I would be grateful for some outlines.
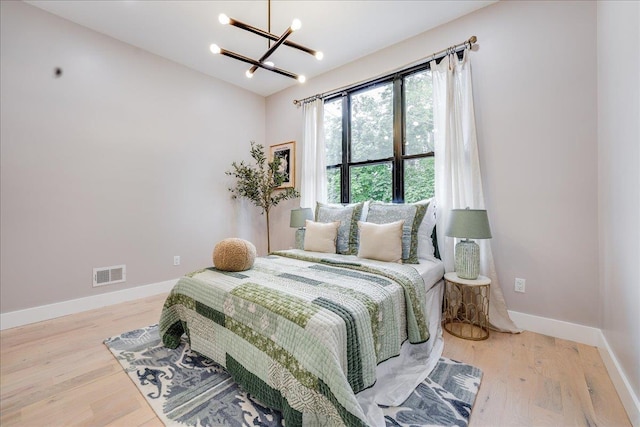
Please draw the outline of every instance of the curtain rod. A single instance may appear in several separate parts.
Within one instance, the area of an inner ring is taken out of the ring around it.
[[[293,100],[293,104],[299,107],[307,103],[317,99],[321,99],[335,95],[341,92],[368,82],[408,69],[421,63],[428,62],[442,58],[449,54],[453,54],[466,49],[472,49],[473,45],[477,42],[477,36],[471,36],[468,40],[437,52],[389,72],[364,80],[325,92],[321,93],[299,100]]]

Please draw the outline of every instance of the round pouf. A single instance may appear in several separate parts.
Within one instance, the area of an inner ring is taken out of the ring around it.
[[[253,267],[256,255],[256,248],[251,242],[238,238],[227,238],[216,244],[213,253],[213,262],[215,267],[220,270],[234,272],[247,270]]]

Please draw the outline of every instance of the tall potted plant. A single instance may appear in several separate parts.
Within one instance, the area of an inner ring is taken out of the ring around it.
[[[267,161],[263,145],[251,141],[250,154],[256,164],[245,164],[244,161],[232,163],[232,170],[224,172],[228,175],[235,177],[237,181],[235,188],[229,188],[233,198],[243,197],[248,199],[261,209],[261,214],[266,214],[268,254],[270,251],[270,225],[269,216],[271,208],[284,200],[299,197],[299,192],[293,188],[278,189],[283,183],[286,177],[279,171],[280,159],[275,156],[272,162]]]

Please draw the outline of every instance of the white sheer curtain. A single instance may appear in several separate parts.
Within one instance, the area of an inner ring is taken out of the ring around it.
[[[324,134],[323,127],[324,107],[322,99],[317,99],[312,102],[307,103],[303,105],[304,123],[302,153],[303,159],[302,164],[301,195],[300,207],[316,209],[316,201],[322,202],[326,202],[327,198],[327,187]]]
[[[435,153],[435,191],[437,211],[437,226],[439,249],[447,272],[454,271],[454,239],[444,235],[450,210],[460,208],[485,209],[478,153],[473,101],[470,62],[465,50],[463,59],[459,61],[455,54],[444,58],[438,65],[435,60],[431,62],[433,85]],[[491,278],[489,315],[491,327],[497,331],[520,332],[508,315],[503,295],[497,277],[489,239],[476,241],[480,245],[481,263],[480,268],[481,274]]]

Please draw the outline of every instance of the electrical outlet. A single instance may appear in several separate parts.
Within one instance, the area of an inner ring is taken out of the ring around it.
[[[514,288],[515,292],[518,292],[525,293],[525,286],[526,282],[525,279],[521,278],[516,278]]]
[[[180,265],[181,260],[180,257],[181,256],[174,256],[174,266],[176,266]]]

